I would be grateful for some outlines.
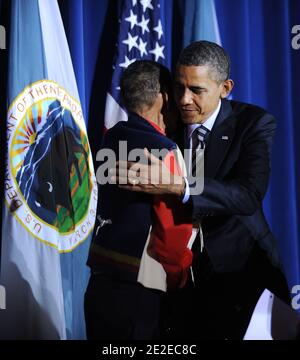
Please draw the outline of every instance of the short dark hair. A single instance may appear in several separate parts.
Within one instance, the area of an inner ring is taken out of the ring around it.
[[[211,75],[213,79],[219,83],[228,79],[230,74],[230,57],[222,47],[215,43],[207,41],[195,41],[186,47],[181,53],[178,61],[178,65],[193,66],[201,66],[208,65],[211,69]]]
[[[123,104],[127,110],[133,112],[140,111],[146,108],[150,108],[154,103],[156,98],[160,92],[171,92],[172,82],[171,75],[168,69],[162,65],[156,62],[148,60],[138,60],[128,66],[124,71],[121,78],[121,95]]]

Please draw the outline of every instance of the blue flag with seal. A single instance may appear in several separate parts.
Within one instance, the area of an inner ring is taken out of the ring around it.
[[[97,187],[87,135],[70,54],[58,5],[56,0],[13,0],[11,4],[11,23],[9,57],[7,133],[7,159],[5,169],[5,203],[3,209],[1,278],[0,283],[5,286],[7,297],[7,310],[0,312],[0,337],[8,339],[85,339],[85,329],[83,307],[83,298],[89,274],[86,262],[90,239],[95,222],[97,198]]]
[[[119,31],[117,47],[113,67],[113,74],[110,88],[107,94],[104,125],[107,130],[115,125],[118,121],[127,120],[127,114],[120,104],[120,89],[119,85],[122,72],[128,65],[137,60],[152,60],[165,64],[165,40],[161,17],[161,6],[159,0],[123,0],[121,4],[121,11],[119,23]]]

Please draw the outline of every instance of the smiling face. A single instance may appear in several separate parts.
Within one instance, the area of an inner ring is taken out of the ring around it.
[[[175,98],[182,120],[186,124],[204,123],[218,106],[219,99],[224,98],[229,94],[233,86],[232,80],[226,80],[220,83],[213,79],[212,72],[208,65],[198,66],[193,66],[179,65],[177,68],[175,78]]]

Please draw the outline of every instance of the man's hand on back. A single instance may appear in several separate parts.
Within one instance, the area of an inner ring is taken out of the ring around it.
[[[116,168],[110,170],[111,181],[118,184],[120,188],[138,192],[142,192],[155,195],[162,194],[171,194],[179,196],[183,195],[185,181],[182,176],[172,174],[164,163],[152,154],[146,149],[144,149],[145,156],[149,161],[149,165],[138,163],[123,161],[117,162]]]

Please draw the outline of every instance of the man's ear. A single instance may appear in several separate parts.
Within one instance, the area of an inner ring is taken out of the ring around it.
[[[164,105],[167,105],[168,103],[168,99],[169,101],[168,96],[167,92],[161,92],[163,100]]]
[[[234,83],[232,79],[226,79],[221,85],[222,87],[220,97],[222,98],[226,98],[230,93],[234,86]]]

